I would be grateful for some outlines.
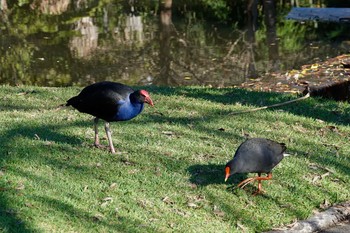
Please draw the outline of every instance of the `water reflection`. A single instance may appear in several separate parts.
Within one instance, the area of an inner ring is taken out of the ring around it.
[[[349,51],[349,44],[343,43],[338,47],[328,42],[324,44],[317,39],[317,32],[313,31],[311,23],[303,25],[285,20],[277,12],[273,5],[267,5],[273,1],[265,1],[264,12],[258,10],[257,1],[250,1],[240,22],[232,20],[219,24],[208,17],[198,17],[203,6],[199,5],[188,10],[179,3],[175,6],[173,1],[149,2],[136,6],[136,1],[106,1],[84,0],[76,1],[64,0],[52,1],[36,0],[29,4],[1,0],[0,55],[0,83],[8,83],[12,85],[29,84],[50,86],[83,85],[102,80],[112,80],[134,85],[154,84],[159,85],[200,85],[229,86],[237,84],[249,78],[254,78],[264,73],[296,68],[301,64],[313,62],[313,58],[333,56]],[[309,46],[311,36],[319,46]],[[343,34],[342,39],[349,40],[349,35]],[[263,12],[266,18],[259,17]],[[244,22],[246,26],[238,26]]]
[[[44,14],[59,15],[63,13],[64,12],[66,12],[71,1],[69,0],[65,0],[47,1],[36,0],[31,4],[30,5],[31,9],[36,10],[36,9],[40,11],[40,12]],[[6,0],[2,0],[4,1]]]
[[[90,59],[92,58],[90,57],[94,55],[94,51],[97,49],[98,43],[98,27],[94,25],[93,20],[91,17],[83,17],[74,23],[74,30],[80,33],[76,36],[72,36],[69,43],[69,47],[74,57],[85,59]]]

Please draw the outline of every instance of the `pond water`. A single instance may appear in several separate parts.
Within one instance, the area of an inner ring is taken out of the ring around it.
[[[108,80],[116,81],[132,85],[165,85],[170,86],[189,85],[232,86],[266,73],[283,72],[307,64],[345,53],[350,52],[350,35],[345,33],[349,26],[332,24],[323,25],[310,22],[303,24],[287,20],[283,17],[289,10],[282,11],[281,15],[277,15],[276,42],[274,49],[267,45],[268,35],[264,20],[259,18],[259,25],[251,37],[241,22],[217,20],[197,14],[202,9],[188,10],[184,7],[160,10],[158,4],[149,4],[141,10],[125,1],[121,4],[111,1],[71,1],[67,0],[45,1],[37,1],[30,3],[13,3],[2,1],[1,11],[0,52],[0,83],[14,85],[27,84],[45,86],[61,86],[78,85],[83,86],[97,81]]]

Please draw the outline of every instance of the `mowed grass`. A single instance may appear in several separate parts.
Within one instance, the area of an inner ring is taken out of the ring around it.
[[[22,87],[0,86],[0,231],[5,232],[249,232],[260,232],[291,223],[298,219],[304,219],[330,205],[350,199],[350,113],[350,104],[346,103],[310,98],[301,102],[273,109],[238,115],[228,115],[232,112],[285,101],[296,98],[292,95],[252,92],[239,89],[222,89],[191,87],[172,88],[146,87],[151,94],[155,107],[146,106],[142,114],[130,121],[112,123],[113,139],[118,154],[112,155],[106,150],[93,148],[93,117],[70,108],[55,109],[82,89],[77,87],[62,88]],[[256,196],[250,195],[256,190],[256,184],[248,185],[245,190],[233,188],[240,180],[256,174],[235,175],[224,183],[224,166],[247,136],[252,137],[264,137],[286,143],[290,157],[286,157],[273,171],[273,181],[263,182],[265,194]],[[99,129],[103,144],[107,144],[102,122]]]

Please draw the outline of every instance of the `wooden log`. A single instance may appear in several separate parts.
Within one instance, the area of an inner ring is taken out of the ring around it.
[[[338,101],[350,101],[350,80],[346,80],[344,81],[340,81],[335,83],[325,84],[318,86],[311,86],[307,87],[303,94],[305,94],[309,93],[311,97],[321,97],[331,99]]]

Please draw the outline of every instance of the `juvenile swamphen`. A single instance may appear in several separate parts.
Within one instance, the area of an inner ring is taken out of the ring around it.
[[[94,121],[95,139],[94,143],[96,147],[100,146],[98,134],[98,123],[99,119],[103,119],[105,122],[105,130],[107,135],[110,151],[115,154],[115,151],[111,136],[111,132],[109,126],[109,122],[118,121],[124,121],[132,119],[142,112],[145,103],[154,106],[153,102],[150,97],[148,92],[144,90],[138,90],[136,91],[129,87],[120,83],[106,81],[100,82],[85,87],[78,95],[71,98],[67,101],[66,106],[72,106],[80,112],[87,113],[96,117]]]
[[[248,184],[256,180],[258,181],[258,190],[254,194],[258,194],[262,192],[261,180],[268,180],[272,179],[272,175],[271,170],[283,159],[286,148],[285,144],[276,142],[268,139],[262,138],[253,138],[247,140],[240,145],[237,150],[232,160],[227,163],[225,169],[225,182],[232,175],[236,173],[258,173],[258,176],[254,177],[248,178],[239,183],[237,186],[243,188]],[[261,173],[265,173],[268,175],[265,177],[261,177]]]

